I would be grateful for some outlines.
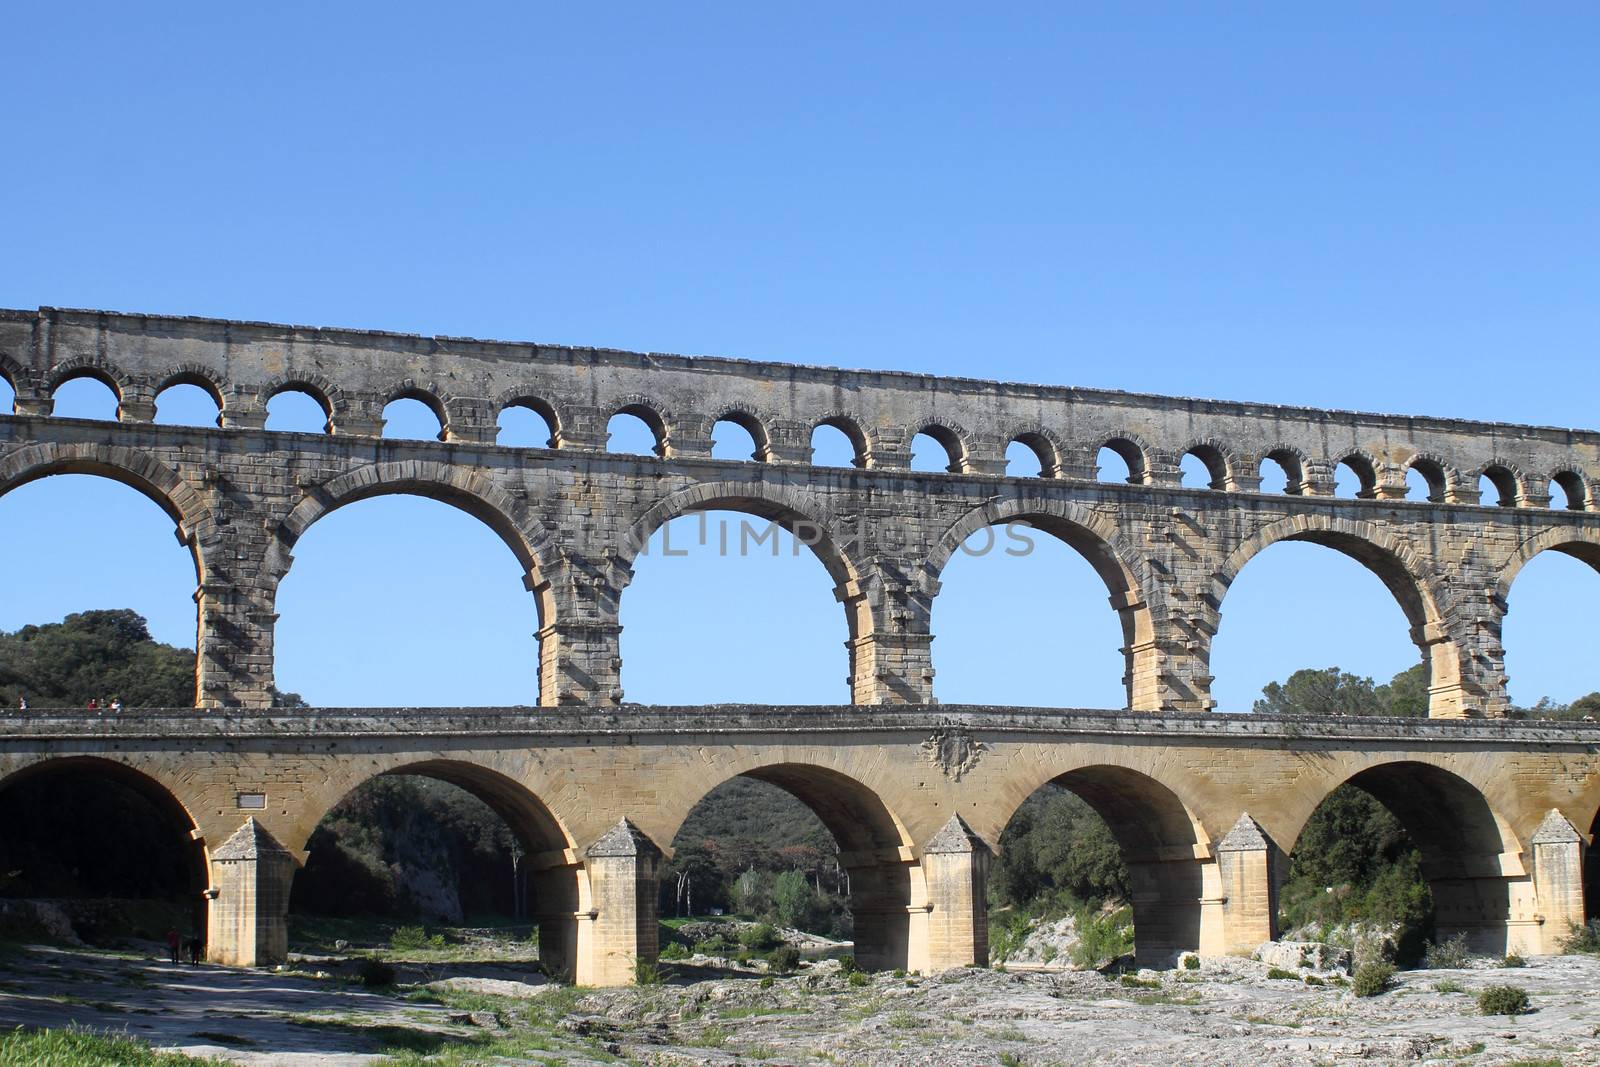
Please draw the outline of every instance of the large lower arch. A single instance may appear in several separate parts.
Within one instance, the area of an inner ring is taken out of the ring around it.
[[[1112,606],[1118,615],[1123,631],[1127,708],[1148,711],[1160,710],[1172,701],[1163,690],[1161,658],[1155,636],[1155,623],[1136,557],[1124,548],[1114,526],[1102,516],[1081,505],[1039,498],[1024,497],[993,501],[966,514],[941,536],[926,561],[923,577],[924,590],[937,590],[939,576],[951,558],[970,536],[984,528],[1015,523],[1045,532],[1067,544],[1088,561],[1106,585]]]
[[[565,825],[534,791],[506,770],[470,760],[438,757],[420,760],[373,761],[340,774],[307,799],[297,820],[286,831],[285,847],[304,856],[316,826],[345,798],[376,778],[408,776],[431,778],[460,788],[488,806],[509,828],[523,852],[518,869],[526,887],[538,925],[541,962],[551,974],[579,974],[579,916],[586,908],[587,882],[579,855]]]
[[[839,770],[801,761],[782,761],[771,762],[753,758],[713,776],[697,777],[659,830],[662,841],[671,841],[694,806],[715,788],[734,777],[746,777],[777,786],[804,803],[826,827],[840,849],[838,864],[848,872],[857,961],[864,969],[915,969],[911,905],[923,897],[921,874],[905,827],[876,790],[858,779]]]
[[[1179,953],[1208,948],[1206,905],[1219,895],[1207,872],[1212,853],[1210,837],[1189,804],[1176,791],[1143,771],[1115,764],[1093,763],[1067,769],[1042,782],[1036,782],[1023,799],[1048,783],[1066,789],[1084,801],[1106,822],[1128,872],[1134,928],[1136,961],[1142,966],[1168,967]],[[1021,807],[1021,801],[1012,804],[1007,823]]]
[[[172,906],[170,921],[184,939],[207,940],[209,860],[192,815],[169,784],[116,759],[85,756],[53,756],[37,760],[0,779],[0,866],[23,896],[157,899]],[[132,931],[150,940],[161,940],[165,929]],[[80,933],[92,941],[94,931],[81,929]]]
[[[877,651],[875,622],[863,582],[863,570],[845,549],[847,539],[841,536],[832,517],[812,498],[786,487],[760,482],[718,482],[701,484],[676,493],[655,504],[633,522],[622,538],[619,560],[626,576],[657,530],[674,519],[686,515],[719,510],[743,513],[772,522],[811,550],[835,585],[834,593],[845,609],[852,702],[860,704],[880,703],[874,660]]]
[[[1437,601],[1421,560],[1408,546],[1368,522],[1316,516],[1298,516],[1268,525],[1236,548],[1212,577],[1212,599],[1217,617],[1211,629],[1215,633],[1223,611],[1227,591],[1247,563],[1264,550],[1281,541],[1307,542],[1334,549],[1362,564],[1383,582],[1403,611],[1424,662],[1429,665],[1430,717],[1465,717],[1470,711],[1463,670],[1463,657]]]
[[[126,485],[154,503],[175,523],[177,539],[189,549],[195,571],[196,629],[196,657],[194,705],[206,704],[209,675],[217,670],[213,654],[216,637],[206,628],[210,596],[206,592],[207,575],[211,572],[210,560],[218,553],[218,528],[212,520],[211,509],[200,493],[168,466],[132,448],[85,443],[65,444],[48,443],[23,447],[0,459],[0,497],[33,482],[59,475],[89,475]]]
[[[562,556],[552,537],[524,505],[496,487],[489,478],[446,463],[382,463],[356,470],[308,491],[276,529],[261,570],[270,590],[269,603],[276,600],[277,589],[293,563],[293,548],[306,531],[322,518],[348,505],[381,496],[417,496],[447,504],[482,522],[510,549],[523,571],[523,585],[534,594],[540,650],[539,667],[539,704],[559,704],[558,672],[552,667],[559,654],[558,615],[552,577],[560,571]]]
[[[1423,874],[1433,894],[1437,941],[1463,935],[1472,951],[1497,955],[1531,950],[1533,934],[1520,935],[1515,926],[1518,883],[1527,883],[1522,845],[1481,788],[1461,776],[1434,764],[1413,760],[1374,763],[1330,784],[1327,792],[1310,798],[1284,847],[1289,854],[1314,810],[1338,785],[1349,784],[1369,794],[1396,818],[1421,853]]]

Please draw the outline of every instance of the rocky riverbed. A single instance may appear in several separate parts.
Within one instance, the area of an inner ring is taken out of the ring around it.
[[[1316,985],[1256,961],[1203,959],[1198,968],[1108,976],[1090,971],[969,969],[926,978],[887,974],[848,976],[836,960],[806,965],[789,977],[681,964],[661,984],[618,990],[580,991],[548,983],[525,963],[454,962],[400,965],[395,988],[373,990],[358,983],[353,962],[318,961],[284,972],[174,966],[137,954],[38,946],[0,954],[0,1028],[77,1026],[129,1034],[160,1048],[246,1064],[325,1065],[381,1062],[387,1055],[454,1063],[795,1064],[950,1065],[1027,1064],[1249,1064],[1253,1067],[1323,1063],[1600,1064],[1600,959],[1578,956],[1531,959],[1523,969],[1491,966],[1400,972],[1390,992],[1363,999],[1325,973]],[[1526,989],[1533,1009],[1525,1015],[1484,1017],[1476,1012],[1476,992],[1503,983]]]

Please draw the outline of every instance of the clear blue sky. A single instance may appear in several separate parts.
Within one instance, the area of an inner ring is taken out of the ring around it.
[[[249,12],[214,6],[32,5],[8,13],[4,91],[10,143],[0,175],[0,304],[99,307],[616,346],[1594,427],[1600,367],[1600,11],[1588,4],[1348,4],[1311,11],[1284,5],[806,5],[613,5],[603,13],[527,5],[273,5]],[[475,522],[432,502],[389,500],[350,507],[307,533],[281,597],[279,683],[321,703],[488,703],[532,700],[533,610],[508,552]],[[843,617],[815,560],[655,560],[645,562],[625,597],[625,687],[635,701],[844,699]],[[1120,633],[1088,568],[1065,549],[1017,562],[956,558],[935,616],[939,695],[1048,704],[1119,704]],[[0,629],[93,606],[136,606],[165,640],[193,642],[192,569],[155,507],[120,488],[76,477],[32,485],[0,501]],[[1223,706],[1243,709],[1266,682],[1302,666],[1334,665],[1385,678],[1414,660],[1401,615],[1375,578],[1331,551],[1284,544],[1252,563],[1232,591],[1213,663]],[[1599,687],[1589,620],[1600,576],[1565,558],[1538,560],[1516,586],[1506,634],[1515,700],[1569,699]]]

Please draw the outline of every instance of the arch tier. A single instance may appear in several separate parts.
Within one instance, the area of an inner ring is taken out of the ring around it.
[[[540,705],[621,705],[618,608],[635,560],[657,528],[676,516],[723,508],[782,524],[812,546],[831,576],[845,615],[853,703],[924,703],[936,697],[930,620],[942,570],[964,539],[988,527],[1019,523],[1069,543],[1093,564],[1123,625],[1128,707],[1141,711],[1210,709],[1209,654],[1232,580],[1256,553],[1282,540],[1313,541],[1346,553],[1373,570],[1396,596],[1431,675],[1433,716],[1501,716],[1508,706],[1499,633],[1511,580],[1534,553],[1556,549],[1600,566],[1600,513],[1479,507],[1447,503],[1230,493],[1176,486],[772,464],[677,457],[632,457],[593,452],[90,421],[0,415],[0,494],[41,476],[78,472],[122,480],[159,503],[195,554],[199,611],[198,706],[262,708],[270,703],[276,594],[300,535],[326,513],[353,501],[388,493],[422,494],[457,506],[489,525],[520,559],[540,619]]]
[[[1463,932],[1479,952],[1551,953],[1584,916],[1584,866],[1600,798],[1600,727],[1591,724],[1294,719],[1165,713],[1028,711],[968,706],[851,707],[735,707],[642,709],[331,709],[281,716],[196,710],[140,711],[113,718],[73,711],[0,716],[0,790],[56,772],[76,774],[91,766],[133,783],[177,815],[178,831],[204,848],[211,956],[222,963],[257,964],[281,959],[288,891],[318,821],[354,788],[382,774],[426,774],[471,791],[504,817],[530,857],[544,958],[587,985],[631,982],[636,961],[654,959],[658,871],[682,823],[707,792],[736,775],[761,779],[792,792],[833,829],[855,889],[859,958],[871,967],[931,971],[987,960],[986,876],[1004,827],[1031,793],[1050,781],[1073,790],[1105,817],[1132,875],[1137,951],[1142,962],[1159,966],[1182,952],[1247,953],[1276,935],[1274,904],[1288,854],[1316,807],[1344,782],[1366,790],[1393,812],[1419,845],[1444,934]]]

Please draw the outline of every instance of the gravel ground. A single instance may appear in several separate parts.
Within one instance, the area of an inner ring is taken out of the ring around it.
[[[0,956],[0,1027],[79,1025],[128,1033],[163,1048],[250,1064],[324,1065],[372,1063],[387,1046],[450,1053],[462,1061],[581,1064],[621,1060],[643,1064],[868,1064],[872,1065],[1107,1064],[1279,1065],[1424,1063],[1600,1065],[1600,958],[1535,958],[1520,970],[1494,967],[1402,972],[1386,995],[1358,1000],[1345,987],[1269,977],[1265,963],[1206,959],[1198,971],[1143,972],[1118,979],[1090,972],[965,970],[928,978],[873,975],[852,984],[831,961],[763,985],[759,975],[685,966],[663,986],[576,992],[547,984],[523,964],[446,963],[402,968],[397,991],[372,992],[348,980],[348,965],[305,974],[185,967],[76,948],[31,948]],[[1498,983],[1526,988],[1534,1010],[1515,1018],[1476,1015],[1475,992]],[[538,1052],[507,1052],[521,1042]]]

